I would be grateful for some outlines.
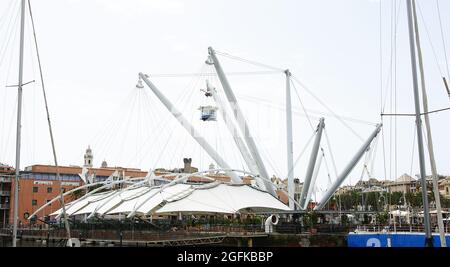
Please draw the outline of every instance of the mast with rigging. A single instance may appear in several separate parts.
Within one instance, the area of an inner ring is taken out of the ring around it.
[[[428,99],[426,90],[425,77],[423,65],[423,60],[421,48],[419,31],[418,26],[415,1],[413,1],[413,6],[412,6],[414,22],[415,30],[415,34],[418,56],[418,60],[421,80],[422,94],[422,98],[424,113],[424,117],[426,129],[428,145],[428,151],[433,179],[433,189],[436,206],[438,227],[440,236],[441,247],[446,247],[446,242],[441,205],[440,196],[438,186],[438,177],[436,163],[434,155],[434,150],[432,137],[431,132],[431,127],[429,118]]]
[[[19,187],[20,165],[21,134],[22,97],[23,89],[23,72],[24,50],[24,42],[25,20],[25,16],[26,0],[21,0],[21,15],[20,38],[20,45],[19,66],[18,89],[18,96],[17,119],[16,146],[15,176],[14,185],[14,198],[13,221],[13,229],[12,246],[15,247],[17,246],[17,233],[18,215]]]
[[[421,115],[420,100],[418,80],[417,73],[416,50],[413,16],[412,7],[414,0],[407,0],[407,5],[409,36],[410,46],[411,62],[413,82],[413,86],[415,105],[415,111],[418,145],[419,159],[420,173],[420,177],[422,189],[422,196],[424,217],[425,239],[425,245],[432,248],[433,244],[431,230],[429,211],[427,191],[426,173],[425,166],[424,150],[423,146],[422,125]]]

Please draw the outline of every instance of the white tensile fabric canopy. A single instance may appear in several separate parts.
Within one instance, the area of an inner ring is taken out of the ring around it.
[[[126,188],[102,193],[94,194],[67,204],[66,207],[66,212],[69,216],[86,214],[89,215],[103,215],[126,214],[134,213],[142,215],[151,214],[164,215],[184,213],[195,214],[208,214],[215,213],[232,214],[242,212],[255,212],[288,211],[290,208],[268,193],[257,189],[248,185],[231,185],[218,182],[214,182],[206,185],[195,185],[182,183],[156,187],[142,186],[135,188]],[[51,214],[52,216],[59,215],[63,210],[61,209]]]
[[[163,207],[156,211],[156,214],[175,214],[179,212],[184,213],[235,213],[249,211],[256,211],[261,210],[268,211],[283,210],[287,211],[290,208],[281,202],[268,193],[254,188],[247,185],[234,185],[220,184],[210,188],[198,188],[185,198],[165,204]]]

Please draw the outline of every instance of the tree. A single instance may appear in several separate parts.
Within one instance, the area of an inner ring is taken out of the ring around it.
[[[388,220],[389,216],[390,215],[386,212],[381,212],[383,213],[378,213],[376,218],[377,218],[378,223],[381,224],[386,224]]]

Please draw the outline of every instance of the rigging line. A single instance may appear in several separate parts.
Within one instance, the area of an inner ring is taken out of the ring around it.
[[[11,17],[7,24],[6,23],[6,11],[5,14],[1,17],[5,18],[0,27],[0,31],[2,30],[1,27],[4,27],[2,26],[7,25],[5,28],[5,35],[10,36],[12,33],[13,29],[17,29],[17,27],[12,27],[11,29],[11,24],[15,25],[19,12],[17,11],[13,12],[12,10],[17,9],[18,1],[15,1],[16,5],[14,9],[13,7],[11,10],[11,14],[16,14],[15,18],[13,15],[9,16]],[[0,55],[3,54],[4,50],[4,46],[5,48],[7,46],[7,42],[4,42],[0,50]],[[11,5],[14,2],[10,2]]]
[[[183,109],[180,109],[180,113],[182,111],[187,104],[188,103],[190,102],[195,92],[188,90],[187,89],[183,95],[183,99],[187,97],[187,101],[183,101],[185,105],[184,105]],[[161,154],[165,152],[165,148],[169,142],[172,136],[175,131],[171,131],[171,132],[167,141],[163,148],[163,149],[160,153],[160,155],[155,163],[154,168],[156,168],[156,166],[159,162],[162,157],[161,158]],[[195,88],[197,85],[199,81],[199,78],[195,79],[197,80],[192,80],[193,87]],[[191,117],[191,122],[192,120],[192,115]],[[174,123],[175,123],[173,120],[171,121]],[[189,93],[190,91],[190,95]]]
[[[156,123],[157,127],[158,128],[153,131],[149,131],[149,135],[144,143],[141,147],[141,150],[144,149],[143,155],[147,155],[150,148],[151,149],[156,144],[162,134],[169,124],[173,125],[170,119],[170,112],[167,112],[165,116],[164,116],[159,119],[158,123]],[[187,96],[188,96],[190,91],[188,90],[184,90],[182,94],[180,94],[177,100],[175,100],[176,106],[179,102],[184,103],[188,103],[188,101],[184,101]],[[145,145],[146,146],[148,142],[152,140],[152,133],[154,132],[159,132],[159,133],[147,149],[145,149]],[[147,95],[149,104],[148,109],[149,109],[152,116],[154,112],[153,112],[151,107],[155,106],[151,104],[151,97]],[[191,79],[186,87],[186,88],[190,88],[195,81]],[[158,117],[157,113],[155,116]]]
[[[298,99],[302,108],[304,113],[305,113],[306,116],[310,126],[313,131],[315,131],[316,130],[313,125],[311,121],[310,117],[304,106],[302,101],[300,97],[297,89],[295,85],[292,81],[290,81],[294,88],[294,92],[295,92]]]
[[[138,164],[141,165],[143,160],[146,156],[144,148],[145,146],[151,138],[153,133],[153,131],[157,131],[156,129],[152,129],[152,125],[154,125],[158,120],[157,116],[155,116],[153,111],[152,110],[153,105],[149,95],[146,89],[145,88],[143,92],[144,98],[144,103],[142,109],[143,114],[144,114],[142,123],[144,126],[143,132],[142,134],[143,142],[140,146],[138,152],[139,158],[133,159],[134,162],[134,160],[138,161]],[[156,124],[157,127],[159,127],[159,124]]]
[[[382,140],[383,156],[383,162],[384,174],[384,178],[386,182],[387,179],[387,174],[386,157],[386,148],[385,141],[384,130],[383,132],[384,127],[382,127]],[[382,118],[382,122],[383,124],[383,120]]]
[[[3,24],[6,25],[7,25],[4,31],[5,33],[4,37],[5,36],[8,36],[10,39],[10,37],[13,33],[14,30],[17,31],[16,23],[20,12],[16,9],[18,9],[17,5],[12,10],[16,10],[14,12],[12,11],[10,12],[16,15],[11,15],[11,17],[7,24]],[[2,56],[6,49],[4,48],[6,47],[8,42],[3,42],[0,51],[0,56],[1,54]],[[16,4],[20,3],[18,2],[16,2]]]
[[[8,133],[6,138],[6,142],[5,144],[6,150],[5,154],[8,154],[9,150],[9,148],[8,144],[10,143],[9,141],[11,137],[11,133],[12,131],[11,129],[13,124],[14,118],[16,116],[11,116],[10,119]],[[14,105],[13,107],[15,111],[14,111],[13,115],[16,115],[17,105],[17,101],[13,101]]]
[[[443,75],[444,77],[444,73],[440,66],[436,51],[431,38],[431,35],[427,26],[426,21],[422,13],[421,7],[419,2],[416,2],[417,6],[418,11],[419,9],[419,14],[423,25],[426,33],[427,39],[430,44],[432,52],[434,57],[433,56],[436,65],[442,77]]]
[[[396,13],[395,8],[396,10],[396,5],[395,1],[391,1],[391,29],[390,52],[391,71],[390,75],[391,79],[390,78],[389,107],[391,112],[395,111],[394,110],[394,102],[395,98],[394,94],[395,90],[395,83],[396,75],[395,70],[396,64],[395,66],[396,61],[395,48],[396,43],[395,42],[396,37],[395,29],[396,31],[395,21]],[[394,142],[395,137],[394,135],[395,121],[393,117],[389,117],[389,160],[390,158],[389,165],[389,176],[392,178],[393,169],[395,169],[395,140]]]
[[[29,11],[32,27],[35,44],[35,46],[40,75],[41,82],[43,95],[45,104],[47,118],[49,131],[51,142],[54,161],[56,168],[56,176],[60,182],[60,203],[62,208],[65,226],[67,234],[67,238],[70,240],[71,233],[70,232],[70,227],[68,221],[67,215],[66,215],[64,199],[63,193],[62,178],[60,175],[60,173],[57,159],[56,150],[50,116],[47,99],[45,88],[42,68],[38,46],[37,37],[31,5],[30,0],[28,0],[28,5]]]
[[[136,93],[135,93],[133,101],[129,114],[126,118],[126,123],[124,129],[124,133],[125,135],[120,144],[118,150],[116,150],[118,153],[116,157],[115,158],[116,162],[122,161],[121,160],[120,156],[124,154],[122,153],[124,149],[125,141],[128,135],[128,131],[130,127],[131,119],[133,112],[136,106],[137,99],[138,97]]]
[[[5,8],[3,13],[0,17],[0,31],[1,29],[5,23],[6,22],[7,14],[9,14],[13,8],[13,4],[17,4],[16,5],[20,2],[16,1],[14,1],[10,0],[8,7],[6,9]]]
[[[388,113],[386,114],[381,114],[382,118],[384,116],[416,116],[416,114],[404,113]],[[446,108],[444,108],[427,112],[423,112],[419,114],[422,116],[428,114],[438,113],[441,112],[445,111],[450,110],[450,107]]]
[[[362,141],[365,141],[362,137],[347,124],[342,118],[329,107],[321,100],[305,85],[295,76],[292,76],[293,80],[295,80],[300,86],[304,88],[306,92],[307,92],[317,101],[331,113],[333,114],[333,116],[347,128],[357,137]]]
[[[395,114],[397,111],[398,104],[397,71],[397,63],[398,59],[397,52],[397,30],[398,26],[397,22],[394,26],[395,30],[394,31],[394,106]],[[394,173],[397,178],[398,170],[398,144],[397,140],[398,136],[398,122],[397,117],[394,117],[394,126],[395,124],[394,133],[394,158],[395,156]],[[397,21],[398,14],[396,13],[397,9],[397,0],[395,0],[394,3],[395,8],[394,13],[394,20]]]
[[[147,155],[149,150],[154,147],[154,146],[158,141],[163,134],[163,133],[167,128],[170,123],[173,127],[174,123],[170,118],[171,114],[168,111],[165,116],[161,117],[159,121],[156,125],[158,130],[154,132],[159,132],[159,133],[147,149],[145,150],[144,155]],[[175,102],[178,103],[178,102],[182,102],[186,104],[189,101],[184,101],[184,100],[189,94],[189,90],[184,90],[183,92]],[[156,160],[156,164],[152,167],[155,168],[158,163],[161,156],[164,151],[162,151],[157,155],[159,155]],[[147,138],[147,139],[143,146],[141,147],[144,149],[146,144],[151,140],[151,138]],[[192,83],[193,84],[194,84],[194,80],[192,80],[192,78],[187,87],[190,87]],[[151,100],[151,98],[149,95],[149,100]],[[150,110],[152,110],[151,107]]]
[[[153,143],[145,150],[144,155],[148,155],[148,150],[152,148],[157,142],[163,134],[162,134],[169,124],[173,125],[173,123],[170,119],[170,112],[166,112],[168,113],[163,117],[162,117],[157,125],[158,129],[162,128],[161,129],[160,134],[158,134]],[[191,89],[187,89],[189,90],[184,90],[179,96],[177,100],[175,100],[176,106],[180,103],[184,103],[185,105],[179,110],[183,110],[184,108],[187,104],[192,96],[192,94],[189,94]],[[194,78],[189,81],[187,86],[186,87],[186,88],[190,88],[194,86],[195,86],[199,79]],[[145,149],[144,148],[147,143],[147,142],[151,140],[151,138],[147,138],[146,142],[144,144],[141,148],[141,149]],[[161,151],[157,160],[158,163],[161,156],[164,151]],[[150,111],[153,116],[153,112],[149,105],[149,109]],[[203,68],[202,66],[199,71],[203,71],[204,66]],[[189,99],[185,101],[185,98],[188,97],[189,95]],[[150,102],[151,98],[149,95],[149,100]],[[164,125],[161,128],[160,125]],[[156,165],[156,163],[154,167],[155,169]]]
[[[402,6],[402,2],[400,2],[398,11],[395,13],[396,18],[397,19],[393,20],[394,14],[392,11],[391,14],[391,52],[389,68],[388,76],[387,78],[385,87],[387,88],[390,83],[392,85],[392,81],[393,77],[392,78],[393,66],[393,46],[393,38],[392,36],[397,36],[397,32],[399,21],[400,16],[398,15],[401,10]],[[384,97],[384,103],[382,107],[382,111],[383,113],[387,102],[387,98],[389,94],[386,91],[386,95]],[[381,90],[383,91],[383,87],[382,86]],[[395,29],[395,33],[393,29],[393,27]],[[395,25],[394,27],[394,22],[395,20]],[[382,64],[382,59],[381,62]],[[392,90],[392,86],[391,87]]]
[[[380,74],[379,79],[380,77],[380,85],[379,83],[380,89],[380,112],[383,113],[383,49],[382,42],[383,38],[382,23],[382,1],[379,1],[379,39],[380,37],[379,46],[379,50],[380,48],[379,54]]]
[[[110,141],[117,133],[116,129],[117,129],[119,124],[118,121],[124,116],[125,112],[126,104],[130,102],[134,96],[134,90],[130,90],[126,97],[122,98],[123,100],[115,111],[111,112],[111,116],[107,119],[103,125],[89,141],[90,145],[95,145],[99,147],[101,151],[98,152],[103,152],[103,147],[106,152],[110,152],[106,150],[109,148]],[[84,152],[83,152],[76,158],[80,158]]]
[[[98,143],[94,138],[94,144],[98,144],[100,154],[104,153],[108,155],[111,154],[111,149],[118,148],[116,141],[117,136],[120,132],[121,128],[120,129],[122,117],[124,121],[128,112],[129,112],[127,106],[123,102],[123,109],[118,109],[117,112],[122,111],[119,115],[117,120],[112,117],[110,123],[107,127],[102,127],[99,132],[98,137],[101,139]],[[135,96],[133,89],[130,93],[129,97],[130,102],[134,102]],[[116,158],[112,159],[110,160],[116,160]]]
[[[314,132],[308,140],[304,147],[303,148],[299,155],[296,159],[293,165],[293,168],[295,168],[301,158],[306,151],[306,150],[309,146],[310,145],[312,140],[316,133]]]
[[[416,144],[415,146],[416,140],[416,136],[417,130],[415,126],[413,127],[414,129],[413,140],[412,147],[411,158],[410,173],[409,171],[410,176],[413,176],[413,168],[414,158],[415,150]]]
[[[368,159],[370,155],[369,156],[369,152],[368,154],[366,150],[365,154],[365,158],[364,159],[362,171],[359,179],[357,183],[363,180],[365,171],[366,171],[367,165],[369,160]],[[369,176],[368,178],[370,178]]]
[[[141,124],[142,97],[142,91],[140,88],[138,91],[137,116],[136,131],[135,150],[135,157],[138,158],[138,154],[140,138]]]
[[[274,103],[270,103],[272,102],[264,100],[258,100],[258,98],[256,98],[252,99],[252,97],[240,95],[241,94],[235,94],[245,101],[248,101],[254,103],[260,104],[261,102],[262,101],[266,101],[265,105],[269,108],[278,110],[283,111],[285,111],[285,107],[284,106],[283,108],[281,104]],[[306,113],[302,112],[297,108],[293,107],[292,111],[293,115],[297,115],[299,116],[306,117]],[[310,113],[312,113],[324,116],[330,116],[330,114],[324,113],[308,109]],[[311,116],[310,117],[318,120],[321,117],[309,115]],[[350,121],[352,120],[350,119],[346,119]],[[365,122],[361,122],[359,123],[363,123]]]
[[[450,78],[449,62],[447,56],[446,46],[445,43],[445,39],[442,22],[441,15],[440,7],[439,2],[439,0],[436,0],[436,4],[438,11],[438,16],[440,24],[440,28],[442,40],[444,50],[445,60],[446,60],[447,76],[448,77]]]
[[[124,114],[123,110],[126,109],[127,104],[131,101],[134,96],[134,88],[129,91],[129,93],[125,96],[127,97],[123,97],[121,102],[117,107],[114,112],[110,113],[111,114],[104,125],[105,126],[100,128],[107,130],[108,133],[112,127],[115,126],[116,118],[124,115]],[[89,141],[95,143],[96,143],[97,139],[104,140],[103,136],[101,136],[102,132],[100,131]]]
[[[37,102],[36,94],[37,84],[33,83],[30,90],[32,95],[30,106],[30,108],[32,115],[30,126],[32,135],[29,142],[32,144],[27,147],[29,155],[31,155],[31,161],[35,163],[36,147],[36,117],[38,113],[36,109],[37,105],[36,100]],[[33,56],[33,48],[32,37],[27,35],[26,37],[27,49],[29,50],[29,54]],[[31,71],[32,77],[32,81],[37,81],[35,73],[36,65],[35,58],[31,56],[30,59],[31,59],[32,73]],[[30,20],[25,20],[26,28],[32,28],[33,25],[30,25]],[[30,138],[27,132],[26,134],[26,138]],[[35,52],[38,53],[37,49]],[[24,114],[26,114],[25,112],[24,110]]]
[[[280,175],[281,173],[277,167],[275,167],[275,162],[268,152],[268,151],[265,147],[260,145],[259,147],[261,148],[260,151],[262,152],[262,156],[266,158],[266,160],[269,164],[272,169],[278,177],[282,177]],[[258,139],[255,135],[255,141],[258,143],[262,143],[258,141],[261,139],[259,137]],[[270,179],[270,177],[267,177],[267,179]]]
[[[374,147],[373,156],[371,164],[371,168],[370,172],[373,176],[375,164],[378,147],[378,145],[380,138],[380,137],[378,134],[375,140]]]
[[[6,42],[3,44],[5,44],[0,50],[0,57],[1,55],[0,62],[0,67],[3,63],[4,58],[5,59],[7,49],[8,49],[11,39],[12,37],[14,42],[17,38],[18,33],[18,29],[17,25],[19,17],[20,12],[18,10],[16,16],[12,21],[11,19],[8,25],[9,31],[8,29],[6,33],[8,37]],[[9,71],[6,77],[6,81],[8,81],[9,75]],[[12,54],[14,53],[11,53],[11,57],[10,62],[12,61]]]
[[[328,164],[327,159],[326,159],[324,151],[322,151],[323,153],[323,157],[325,164],[327,172],[328,182],[327,187],[329,187],[332,183],[331,177]]]
[[[243,62],[253,65],[265,68],[271,69],[275,71],[282,72],[284,73],[285,70],[280,68],[261,63],[255,61],[249,60],[236,56],[223,52],[222,52],[215,50],[216,54],[219,55],[227,57],[231,59],[232,59]]]
[[[19,14],[21,12],[17,12],[16,18],[14,20],[11,31],[8,37],[8,45],[11,40],[11,37],[14,44],[15,43],[17,39],[18,31],[19,33],[17,25]],[[5,79],[6,84],[8,84],[10,79],[10,75],[13,61],[14,53],[10,53],[9,62]],[[11,116],[11,120],[9,126],[9,128],[7,134],[7,139],[5,144],[6,148],[6,153],[9,152],[9,145],[8,147],[10,137],[11,137],[12,120],[14,116]],[[13,115],[17,113],[16,110],[17,110],[17,106],[14,102],[14,111]],[[6,120],[5,116],[7,112],[4,112],[3,120]],[[3,58],[6,56],[6,47],[3,56]],[[9,90],[5,90],[5,98],[6,96],[8,91]],[[4,109],[6,108],[6,97],[5,100]],[[3,59],[1,59],[0,60],[0,67],[1,65],[3,60]],[[15,96],[16,100],[15,102],[17,102],[17,96]],[[13,32],[13,29],[17,29],[17,30]]]
[[[326,139],[327,145],[329,151],[333,166],[336,177],[337,180],[338,174],[337,168],[334,156],[332,150],[331,145],[327,132],[326,128],[325,127],[324,131]]]
[[[236,154],[242,169],[243,170],[249,170],[250,166],[247,166],[247,164],[244,160],[240,150],[239,149],[236,144],[234,144],[233,148],[236,148],[232,150],[236,153],[234,155],[236,158]],[[228,128],[227,122],[228,123],[234,124],[234,120],[233,122],[230,116],[229,119],[228,117],[226,122],[224,117],[223,120],[225,128]],[[214,84],[221,84],[219,79],[217,75],[213,77],[214,80]],[[225,130],[225,131],[230,132],[229,135],[233,141],[230,142],[235,143],[234,137],[235,139],[234,133],[232,133],[226,129]],[[229,108],[229,105],[223,105],[222,109],[226,109]],[[223,87],[222,90],[221,90],[215,93],[220,94],[223,92]],[[232,114],[228,109],[227,114]],[[245,149],[247,149],[246,145],[245,144]],[[239,135],[239,132],[235,133]],[[209,68],[213,68],[212,66]]]
[[[195,98],[193,98],[196,93],[198,86],[200,82],[200,77],[196,77],[198,78],[193,78],[188,87],[185,94],[188,98],[186,101],[183,101],[185,105],[183,106],[181,110],[185,110],[188,105],[191,101],[191,99],[195,100]],[[191,113],[190,116],[190,123],[193,124],[195,113]],[[200,72],[204,72],[205,67],[203,63],[200,69]],[[188,135],[184,135],[185,144],[186,146]],[[175,157],[172,157],[170,161],[169,166],[172,166],[172,163]],[[200,148],[200,162],[202,159],[202,152],[203,152]],[[185,146],[184,145],[181,151],[180,149],[182,155],[184,152]],[[178,148],[179,146],[178,144],[175,152],[178,152]],[[200,134],[203,135],[202,128]],[[199,166],[202,166],[201,162]],[[173,154],[176,155],[176,153]]]
[[[268,100],[266,100],[262,98],[256,97],[240,94],[235,94],[244,100],[257,103],[264,102],[269,106],[272,108],[280,110],[285,111],[285,108],[281,107],[283,105],[276,103],[274,103]],[[359,119],[343,116],[341,116],[342,119],[347,121],[350,122],[358,123],[366,125],[374,126],[378,125],[375,123]],[[329,113],[321,112],[316,110],[310,109],[305,109],[311,114],[315,114],[328,117],[332,117],[333,115]],[[306,116],[305,112],[301,113],[299,109],[295,107],[293,107],[293,114],[296,114],[302,116]],[[321,117],[311,116],[310,114],[310,117],[315,119],[319,119]]]
[[[213,72],[209,72],[211,73],[168,73],[154,74],[150,75],[150,77],[155,78],[171,78],[192,77],[210,77],[217,76],[217,74]],[[247,72],[232,72],[226,73],[227,76],[231,76],[262,75],[278,74],[281,72],[277,71],[249,71]]]
[[[111,130],[106,129],[100,132],[104,138],[101,138],[98,144],[100,154],[105,153],[103,154],[110,155],[114,153],[115,149],[119,148],[119,144],[120,140],[116,140],[118,139],[121,133],[122,128],[122,120],[126,120],[129,109],[125,107],[125,108],[118,118],[117,120],[112,120],[111,126]],[[135,94],[132,94],[130,100],[132,104],[135,100]],[[117,160],[117,157],[112,157],[111,160]]]

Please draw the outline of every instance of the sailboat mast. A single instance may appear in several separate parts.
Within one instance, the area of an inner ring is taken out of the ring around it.
[[[17,235],[18,213],[18,202],[20,166],[20,160],[21,138],[21,124],[22,102],[22,97],[23,89],[22,91],[23,79],[23,72],[24,50],[24,42],[25,20],[25,12],[26,4],[25,0],[21,0],[21,16],[20,39],[20,46],[19,67],[18,90],[18,96],[17,119],[16,147],[15,177],[14,184],[14,199],[13,222],[13,231],[12,246],[16,248]]]
[[[423,60],[420,41],[420,37],[417,18],[416,9],[415,3],[413,1],[413,15],[414,19],[418,59],[421,80],[422,94],[422,98],[424,113],[424,118],[426,129],[428,145],[428,149],[431,168],[433,179],[433,188],[435,199],[437,214],[437,218],[440,237],[441,247],[446,247],[446,242],[443,221],[441,206],[440,197],[438,186],[438,176],[435,158],[434,155],[434,150],[433,141],[431,133],[431,127],[428,112],[429,112],[428,105],[428,99],[426,90],[425,77],[423,65]]]
[[[410,47],[411,61],[413,81],[414,97],[415,103],[416,121],[418,144],[420,175],[422,190],[423,209],[424,215],[425,241],[425,245],[429,247],[433,246],[429,213],[426,176],[424,153],[423,143],[422,128],[421,114],[420,103],[420,97],[419,93],[417,72],[416,51],[414,28],[412,13],[412,2],[415,0],[407,0],[407,4],[409,35]]]

